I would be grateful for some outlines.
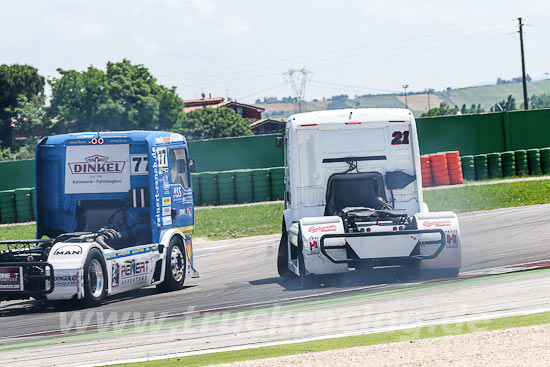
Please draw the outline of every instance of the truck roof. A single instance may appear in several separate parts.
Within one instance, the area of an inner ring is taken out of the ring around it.
[[[186,144],[185,137],[179,134],[161,131],[110,131],[106,132],[85,132],[62,134],[48,137],[47,140],[42,144],[55,145],[72,145],[81,143],[86,145],[92,138],[100,138],[112,140],[124,139],[126,143],[135,143],[144,142],[151,137],[156,139],[158,144],[166,144],[176,142]]]
[[[290,129],[295,129],[304,125],[344,123],[349,122],[378,122],[386,120],[389,121],[410,121],[410,118],[413,116],[411,110],[400,108],[348,108],[336,110],[319,111],[296,114],[289,117],[287,125]]]

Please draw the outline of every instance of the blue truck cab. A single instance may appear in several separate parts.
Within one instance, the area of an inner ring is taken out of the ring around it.
[[[35,170],[36,184],[37,240],[8,242],[9,250],[0,255],[0,273],[9,274],[12,283],[0,284],[0,300],[44,295],[49,299],[84,299],[89,306],[99,305],[105,296],[154,284],[163,290],[177,290],[182,288],[185,277],[198,277],[198,273],[194,268],[191,236],[194,230],[194,215],[191,173],[193,162],[189,158],[186,140],[182,135],[168,132],[144,131],[120,131],[116,132],[89,132],[65,134],[45,138],[37,145]]]

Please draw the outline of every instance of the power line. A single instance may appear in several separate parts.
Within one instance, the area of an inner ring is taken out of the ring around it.
[[[522,22],[522,18],[520,17],[518,18],[519,24],[520,45],[521,51],[522,73],[522,83],[523,89],[524,105],[524,109],[528,111],[528,102],[527,87],[526,82],[525,61],[524,54],[523,33],[523,28],[524,24]]]
[[[290,69],[286,72],[282,74],[286,76],[286,81],[290,83],[295,93],[297,98],[298,112],[302,112],[302,102],[305,98],[306,82],[312,77],[312,72],[303,68],[301,69]]]

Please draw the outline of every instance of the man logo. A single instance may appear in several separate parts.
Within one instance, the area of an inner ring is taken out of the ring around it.
[[[54,255],[54,256],[69,255],[78,255],[82,254],[82,249],[80,246],[74,245],[65,245],[55,250]]]

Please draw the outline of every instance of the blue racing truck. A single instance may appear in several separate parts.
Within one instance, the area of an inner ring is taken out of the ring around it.
[[[35,164],[36,186],[37,240],[0,241],[0,284],[0,300],[43,298],[50,300],[80,299],[86,306],[97,306],[109,295],[154,285],[162,291],[181,290],[186,277],[199,277],[193,266],[193,252],[191,235],[194,230],[194,214],[191,175],[195,165],[189,158],[186,140],[182,135],[168,132],[130,131],[125,132],[93,132],[65,134],[44,138],[37,146]]]

